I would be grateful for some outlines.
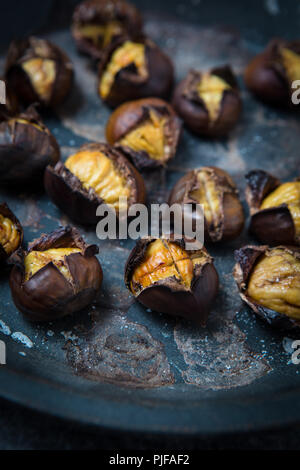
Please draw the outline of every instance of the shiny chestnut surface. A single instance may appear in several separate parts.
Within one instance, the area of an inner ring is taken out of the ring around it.
[[[281,183],[277,178],[263,170],[253,170],[246,175],[247,184],[246,189],[246,198],[250,211],[251,217],[249,229],[252,234],[260,241],[271,245],[282,244],[300,245],[300,180]]]
[[[82,146],[79,151],[68,158],[65,163],[59,163],[54,168],[47,167],[44,180],[46,191],[55,204],[72,219],[82,224],[95,224],[100,219],[96,215],[97,207],[104,203],[115,210],[117,216],[122,211],[126,211],[133,203],[145,203],[145,185],[142,177],[126,158],[119,152],[107,144],[92,143]],[[120,201],[121,208],[119,204],[119,198],[123,198],[124,202]]]
[[[177,149],[181,133],[181,122],[172,108],[168,103],[163,100],[156,98],[146,98],[129,102],[122,105],[113,112],[108,121],[106,128],[106,137],[108,142],[120,150],[131,159],[133,163],[138,169],[151,168],[155,168],[166,165],[169,160],[174,157]]]
[[[107,48],[100,61],[99,66],[99,73],[98,92],[101,99],[111,107],[115,107],[125,102],[146,97],[151,97],[168,98],[173,84],[174,76],[173,65],[169,58],[157,45],[147,38],[142,38],[138,40],[132,40],[129,38],[116,40],[111,46]]]
[[[10,257],[9,263],[14,265],[10,277],[10,286],[14,303],[19,310],[31,321],[50,321],[81,310],[95,300],[102,283],[102,270],[99,262],[95,256],[98,252],[98,248],[94,245],[87,245],[76,229],[69,227],[63,227],[49,234],[45,234],[30,244],[27,251],[20,249]]]
[[[128,288],[138,301],[152,310],[186,318],[200,325],[205,326],[210,309],[218,290],[218,275],[211,258],[205,249],[188,250],[186,240],[176,240],[168,238],[147,238],[140,240],[130,254],[125,267],[125,282]]]
[[[292,107],[296,108],[292,101],[291,96],[294,91],[292,84],[295,80],[300,80],[300,41],[287,41],[283,39],[274,39],[269,43],[264,51],[258,55],[254,57],[245,70],[244,75],[244,79],[247,86],[259,99],[270,104],[282,107]]]
[[[25,112],[15,115],[5,112],[0,117],[0,163],[1,167],[0,180],[1,184],[20,184],[25,185],[33,182],[38,182],[42,176],[46,165],[54,166],[60,158],[60,150],[57,141],[46,126],[45,126],[35,108],[31,106]]]
[[[84,53],[97,60],[101,58],[104,49],[110,45],[116,39],[123,36],[135,37],[140,35],[142,30],[142,19],[140,14],[134,5],[123,0],[88,0],[81,3],[75,8],[73,16],[71,29],[74,40],[79,51]]]
[[[246,246],[235,252],[236,264],[234,270],[234,276],[240,292],[241,298],[250,306],[253,311],[271,325],[286,328],[300,327],[300,253],[299,248],[286,246],[270,247],[266,246]]]
[[[5,71],[5,76],[7,81],[23,103],[27,105],[38,102],[43,106],[52,108],[58,106],[65,98],[71,87],[73,79],[73,66],[70,60],[64,52],[57,46],[46,40],[31,36],[26,39],[12,42],[9,48],[6,60]]]
[[[238,121],[242,107],[240,95],[236,79],[230,67],[224,66],[206,72],[191,70],[183,80],[178,85],[175,90],[172,103],[176,111],[189,129],[199,136],[218,137],[228,134]]]
[[[229,174],[220,168],[212,167],[203,167],[190,171],[177,182],[171,192],[169,199],[169,205],[178,204],[182,205],[187,204],[201,204],[204,212],[204,218],[205,240],[212,242],[217,242],[229,240],[236,238],[242,231],[244,224],[244,214],[236,186]]]

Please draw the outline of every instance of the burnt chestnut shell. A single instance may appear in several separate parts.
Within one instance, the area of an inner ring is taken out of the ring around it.
[[[14,251],[15,251],[21,246],[23,239],[23,229],[18,219],[10,209],[7,204],[4,202],[0,204],[0,214],[4,217],[10,220],[14,225],[15,226],[18,233],[19,239],[18,245]],[[2,263],[7,260],[8,257],[12,255],[12,253],[9,255],[4,249],[3,245],[0,242],[0,263]]]
[[[99,95],[104,102],[111,107],[116,107],[125,102],[148,97],[156,97],[164,99],[168,99],[174,82],[174,72],[173,65],[170,58],[153,42],[147,38],[142,37],[134,42],[145,45],[145,56],[147,72],[147,77],[143,77],[138,74],[135,66],[133,63],[122,69],[117,73],[108,95],[104,98]],[[102,77],[105,70],[110,61],[111,57],[115,50],[124,44],[126,38],[115,40],[105,51],[99,63],[99,67],[98,72],[99,80],[98,93]]]
[[[100,264],[96,256],[99,248],[95,245],[87,245],[81,237],[78,231],[68,226],[56,230],[49,234],[44,234],[29,245],[28,251],[19,250],[9,258],[9,263],[13,265],[9,281],[13,300],[17,308],[31,321],[50,321],[71,314],[84,308],[94,301],[101,286],[103,276]],[[44,251],[57,248],[79,248],[83,253],[73,253],[66,256],[66,262],[72,278],[71,284],[51,261],[25,281],[24,257],[33,250],[38,251]]]
[[[55,165],[60,157],[60,150],[56,140],[49,130],[43,123],[39,115],[32,105],[24,112],[15,116],[5,113],[0,117],[0,182],[3,184],[24,184],[35,180],[39,180],[43,174],[44,170],[47,165]]]
[[[233,275],[238,287],[241,299],[262,319],[268,324],[275,328],[289,330],[300,327],[300,322],[281,313],[275,311],[257,303],[254,299],[247,295],[247,288],[249,279],[256,262],[269,248],[267,245],[258,246],[248,245],[236,250],[234,254],[236,262],[233,272]],[[279,246],[298,257],[300,257],[300,252],[299,248],[293,247],[289,247]]]
[[[95,224],[100,220],[96,213],[97,207],[101,204],[105,203],[96,193],[92,188],[88,192],[83,186],[79,179],[66,168],[61,161],[53,168],[48,166],[45,171],[44,180],[45,188],[49,196],[56,205],[73,220],[80,224]],[[144,181],[141,175],[121,153],[107,144],[95,143],[82,145],[79,151],[97,151],[101,152],[115,163],[119,170],[130,184],[132,192],[128,202],[129,206],[136,203],[144,203],[146,198]]]
[[[6,60],[5,71],[5,77],[10,86],[15,92],[20,100],[26,105],[35,103],[39,103],[44,107],[48,107],[53,108],[59,105],[65,98],[71,87],[73,79],[73,65],[68,57],[59,47],[44,39],[37,38],[32,36],[26,39],[13,41],[9,48]],[[42,96],[31,81],[29,75],[23,68],[23,64],[32,59],[50,60],[54,62],[55,70],[55,75],[49,94]]]
[[[245,83],[249,90],[265,103],[281,107],[295,107],[291,99],[293,90],[285,68],[281,59],[280,50],[282,47],[286,48],[300,56],[300,41],[288,41],[281,39],[272,39],[264,51],[253,58],[246,68],[244,74]],[[300,74],[298,78],[300,79]]]
[[[215,215],[215,220],[218,220],[217,225],[213,220],[210,224],[204,214],[204,232],[205,240],[212,242],[227,241],[237,238],[241,232],[244,226],[244,215],[242,206],[238,195],[238,191],[235,184],[227,172],[214,166],[204,167],[189,171],[176,183],[171,192],[169,199],[169,205],[176,204],[184,205],[185,204],[194,204],[199,202],[191,196],[191,192],[197,190],[200,186],[197,176],[198,172],[202,171],[207,173],[214,183],[216,188],[216,196],[220,202],[220,214]]]
[[[205,264],[194,266],[193,278],[189,289],[185,289],[181,283],[174,277],[162,279],[143,289],[135,298],[146,307],[152,310],[168,314],[174,316],[178,316],[188,319],[201,326],[205,326],[207,321],[211,306],[218,292],[219,282],[218,274],[214,266],[212,259],[204,248],[198,251],[204,252],[207,257]],[[132,294],[131,281],[135,269],[143,260],[148,247],[151,243],[157,239],[151,237],[139,240],[131,252],[125,266],[125,284]],[[173,238],[163,238],[168,241],[172,241],[184,250],[186,247],[186,239],[173,240]]]
[[[232,88],[224,90],[220,105],[219,113],[216,120],[212,120],[207,109],[204,100],[198,95],[197,86],[201,79],[203,72],[191,70],[183,80],[179,83],[175,89],[172,101],[174,109],[183,120],[186,126],[197,135],[208,137],[221,137],[227,134],[236,124],[241,114],[242,106],[238,85],[230,66],[224,66],[209,70],[210,75],[214,75],[225,81]]]
[[[168,161],[174,157],[178,146],[182,128],[181,120],[178,117],[171,106],[166,102],[158,98],[146,98],[125,103],[118,108],[111,114],[106,127],[106,137],[109,144],[114,145],[117,149],[122,151],[133,163],[139,169],[150,169],[165,166]],[[118,142],[123,138],[131,131],[136,128],[148,119],[151,110],[160,118],[167,119],[164,128],[165,137],[167,144],[167,150],[163,159],[157,160],[150,157],[147,152],[143,151],[138,152]]]
[[[99,60],[102,56],[104,47],[107,47],[115,39],[125,35],[134,38],[140,35],[142,31],[142,19],[140,14],[134,5],[123,0],[88,0],[81,3],[75,8],[72,21],[72,34],[79,51],[88,55],[94,59]],[[115,21],[118,25],[117,31],[115,31],[107,44],[103,44],[103,38],[98,38],[98,43],[93,41],[82,33],[81,28],[87,25],[100,26],[104,26]]]
[[[275,177],[263,170],[252,170],[246,176],[247,184],[245,193],[250,212],[251,218],[249,228],[250,233],[254,235],[260,242],[272,245],[278,245],[282,244],[291,245],[298,245],[300,242],[299,237],[296,236],[295,224],[287,204],[281,204],[280,206],[263,209],[260,209],[263,200],[282,183]]]

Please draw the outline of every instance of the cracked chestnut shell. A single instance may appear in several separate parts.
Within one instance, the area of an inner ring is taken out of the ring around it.
[[[292,103],[291,96],[294,90],[292,87],[292,82],[300,79],[300,41],[288,41],[281,39],[273,39],[267,46],[265,50],[253,58],[245,70],[244,75],[245,82],[250,91],[263,101],[269,104],[281,107],[289,107],[296,106]]]
[[[18,219],[10,209],[5,202],[0,204],[0,262],[6,261],[7,258],[11,255],[21,246],[23,239],[23,230],[21,225]]]
[[[3,184],[22,184],[37,180],[43,175],[44,170],[47,165],[54,165],[60,159],[60,150],[56,140],[49,130],[43,123],[39,115],[32,105],[24,112],[14,116],[3,113],[0,119],[0,164],[1,168],[0,181]]]
[[[95,224],[100,220],[96,213],[97,207],[104,203],[116,209],[116,214],[129,208],[132,204],[145,202],[145,188],[144,181],[141,175],[121,153],[107,144],[94,143],[84,145],[74,154],[69,157],[64,164],[60,162],[53,168],[49,166],[46,168],[44,180],[46,191],[55,204],[73,220],[81,224]],[[120,196],[127,197],[127,207],[119,207],[119,200]]]
[[[300,245],[300,179],[290,182],[282,183],[276,178],[270,174],[262,170],[252,170],[246,176],[247,182],[246,193],[246,198],[250,211],[251,218],[249,230],[255,237],[263,243],[272,245],[283,244]]]
[[[81,237],[78,231],[68,226],[56,230],[49,234],[44,234],[30,244],[27,251],[20,249],[8,260],[13,266],[10,277],[10,286],[13,300],[17,308],[31,321],[50,321],[71,314],[84,308],[94,301],[100,289],[103,276],[100,264],[96,256],[99,248],[95,245],[87,245]]]
[[[226,135],[234,127],[238,120],[241,112],[242,106],[239,90],[235,76],[229,66],[214,68],[207,72],[191,70],[186,77],[178,85],[175,90],[172,102],[175,110],[182,119],[187,127],[197,135],[211,137],[220,137]]]
[[[186,250],[186,241],[169,238],[145,238],[138,241],[135,247],[130,254],[125,267],[125,284],[138,301],[152,310],[183,317],[205,327],[211,305],[218,292],[218,275],[212,259],[204,248],[196,250]]]
[[[236,186],[229,174],[220,168],[211,166],[209,167],[203,167],[190,171],[177,182],[171,192],[169,199],[169,205],[175,204],[202,204],[204,212],[204,231],[205,239],[211,242],[215,242],[231,240],[237,237],[242,231],[244,224],[244,215],[242,206]]]
[[[235,251],[236,264],[234,268],[234,277],[238,286],[242,300],[247,303],[254,312],[269,324],[275,327],[286,329],[296,328],[300,326],[300,249],[297,247],[284,246],[272,247],[265,245],[263,246],[247,246]]]
[[[123,152],[132,162],[139,169],[155,168],[165,166],[170,159],[174,157],[178,146],[181,132],[181,122],[171,106],[166,102],[157,98],[147,98],[126,103],[116,109],[111,115],[107,124],[106,131],[106,137],[108,142]]]
[[[134,41],[122,38],[113,42],[111,46],[107,47],[99,64],[99,73],[98,92],[101,99],[111,107],[115,107],[127,101],[150,97],[156,97],[167,99],[170,93],[173,84],[174,76],[173,66],[170,59],[157,45],[147,38],[142,38]]]
[[[90,56],[94,59],[99,60],[102,56],[103,50],[111,44],[115,39],[125,35],[133,38],[139,36],[142,31],[142,19],[140,14],[134,5],[123,0],[88,0],[81,3],[75,8],[72,21],[72,34],[79,51]]]
[[[44,107],[55,107],[63,101],[71,87],[73,79],[73,67],[71,62],[67,55],[57,46],[46,40],[34,37],[30,37],[26,39],[12,42],[8,51],[5,68],[5,73],[6,79],[21,101],[27,105],[35,103],[39,103]]]

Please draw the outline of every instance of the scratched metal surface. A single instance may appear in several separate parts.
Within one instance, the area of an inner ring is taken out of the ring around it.
[[[299,368],[291,363],[291,337],[267,328],[241,303],[232,276],[233,250],[251,241],[245,231],[236,241],[218,247],[208,246],[220,275],[221,287],[206,329],[197,329],[187,323],[147,310],[133,300],[123,284],[123,267],[134,241],[98,241],[94,231],[78,227],[88,242],[99,244],[104,277],[103,287],[96,303],[78,314],[49,324],[33,325],[24,320],[12,303],[7,281],[8,271],[2,271],[0,279],[0,338],[7,344],[7,365],[0,368],[0,395],[32,407],[65,417],[117,429],[182,433],[214,433],[253,429],[290,423],[300,418],[300,402],[296,398],[300,388]],[[228,139],[216,142],[199,139],[185,131],[178,153],[166,170],[147,175],[148,202],[165,202],[172,184],[188,170],[203,165],[216,165],[230,172],[239,187],[243,201],[244,175],[249,169],[262,168],[289,180],[299,173],[299,118],[265,107],[250,96],[242,82],[242,71],[249,58],[260,49],[260,41],[246,40],[235,30],[218,27],[198,27],[175,16],[148,14],[146,18],[146,31],[173,57],[178,81],[191,67],[202,68],[230,62],[237,74],[241,84],[244,112],[240,123]],[[72,94],[56,115],[46,115],[45,119],[61,146],[64,159],[84,142],[104,140],[104,125],[110,112],[96,97],[96,74],[87,59],[77,55],[68,31],[59,31],[46,36],[65,49],[75,64],[76,81]],[[42,193],[19,194],[14,189],[1,195],[19,218],[24,228],[26,243],[44,232],[70,222]]]

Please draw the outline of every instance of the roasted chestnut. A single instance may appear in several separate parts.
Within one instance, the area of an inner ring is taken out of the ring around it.
[[[234,269],[234,276],[239,289],[241,298],[250,306],[255,313],[261,317],[271,325],[286,328],[300,326],[300,249],[295,247],[280,246],[271,248],[267,246],[247,246],[240,249],[235,252],[235,258],[237,263]]]
[[[19,221],[13,213],[9,208],[6,203],[1,203],[0,206],[0,262],[4,261],[21,246],[23,238],[23,230],[21,225]]]
[[[5,184],[13,183],[17,184],[39,179],[42,175],[46,166],[55,164],[60,159],[60,150],[56,140],[49,130],[43,123],[39,115],[31,105],[24,113],[13,116],[3,113],[0,119],[0,183]]]
[[[55,107],[62,102],[69,91],[73,80],[73,66],[66,54],[57,46],[46,40],[34,37],[30,37],[26,39],[12,42],[9,48],[6,61],[5,72],[6,78],[9,84],[18,96],[20,100],[26,104],[39,103],[45,107]]]
[[[82,309],[94,301],[102,283],[102,270],[99,262],[95,255],[98,251],[98,247],[94,245],[87,245],[81,237],[77,229],[69,227],[60,228],[49,234],[44,234],[30,244],[27,252],[20,249],[10,257],[9,262],[14,265],[10,277],[10,286],[13,299],[16,306],[30,321],[51,321]]]
[[[207,72],[203,72],[192,70],[188,73],[187,77],[181,81],[175,90],[172,103],[175,109],[188,128],[196,134],[202,136],[217,137],[226,135],[234,126],[238,120],[241,112],[242,106],[238,85],[234,74],[229,66],[215,68]]]
[[[218,292],[218,275],[212,259],[204,248],[195,250],[186,250],[186,241],[169,238],[146,238],[139,240],[130,254],[125,267],[125,282],[127,287],[137,300],[150,309],[176,316],[181,316],[198,324],[205,326],[211,305]]]
[[[181,205],[186,204],[202,204],[204,213],[204,219],[205,239],[211,242],[216,242],[234,239],[241,233],[244,225],[244,215],[242,206],[238,195],[238,191],[235,184],[227,172],[219,168],[211,166],[191,170],[176,183],[169,197],[169,205],[176,203]]]
[[[0,104],[0,121],[6,118],[6,116],[10,115],[12,116],[18,114],[20,111],[20,109],[17,97],[15,93],[11,88],[5,79],[1,78],[1,81],[4,82],[5,90],[5,104]]]
[[[249,231],[262,242],[273,245],[282,244],[300,245],[300,179],[292,182],[282,183],[276,178],[270,174],[262,170],[252,170],[246,176],[247,181],[246,194],[246,199],[250,209],[251,219]]]
[[[157,98],[146,98],[140,100],[129,102],[122,105],[113,112],[107,124],[106,131],[106,136],[107,140],[110,144],[115,146],[131,159],[133,163],[138,169],[153,168],[164,166],[175,155],[179,140],[181,131],[181,122],[169,104],[162,100]]]
[[[293,81],[300,80],[300,41],[288,41],[281,39],[275,39],[271,41],[263,52],[252,59],[245,71],[244,76],[245,82],[250,91],[263,101],[270,104],[285,107],[294,106],[291,97],[294,90],[292,86]]]
[[[114,208],[117,214],[121,211],[126,211],[132,204],[145,202],[145,188],[143,178],[124,156],[118,151],[106,144],[94,143],[83,145],[78,152],[70,156],[63,165],[60,161],[54,168],[47,166],[44,179],[46,191],[55,204],[72,219],[81,224],[96,224],[99,219],[96,215],[97,206],[104,203]],[[119,197],[127,198],[127,207],[120,206]]]
[[[72,34],[77,46],[78,50],[89,55],[93,58],[97,60],[101,58],[104,48],[110,45],[116,38],[125,35],[133,38],[140,35],[142,30],[142,20],[140,14],[135,6],[123,0],[88,0],[79,4],[74,11],[72,23]]]
[[[126,40],[122,39],[114,41],[105,51],[99,65],[99,82],[98,89],[101,99],[110,106],[114,107],[119,105],[126,101],[147,97],[153,97],[168,98],[173,84],[173,77],[174,75],[172,62],[166,54],[160,50],[158,46],[148,39],[142,38],[138,41]]]

